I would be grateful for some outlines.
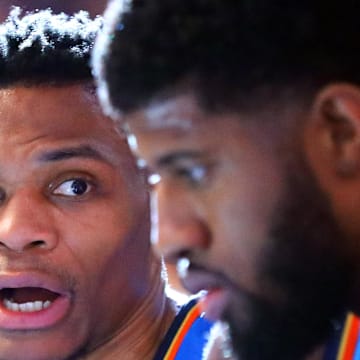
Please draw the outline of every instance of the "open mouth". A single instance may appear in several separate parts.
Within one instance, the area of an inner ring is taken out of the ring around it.
[[[61,295],[57,293],[44,288],[36,287],[20,287],[18,288],[4,288],[0,290],[0,299],[4,307],[8,310],[14,312],[37,312],[45,309],[51,306],[51,304]]]

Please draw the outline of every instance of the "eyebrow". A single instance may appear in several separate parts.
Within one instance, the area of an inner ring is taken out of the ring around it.
[[[180,151],[174,152],[159,158],[157,162],[157,164],[160,168],[162,167],[166,167],[170,165],[179,161],[182,161],[190,159],[192,160],[194,159],[198,159],[202,157],[202,153],[201,153],[197,151],[187,150],[183,150],[185,151]]]
[[[83,158],[87,158],[99,160],[105,160],[104,156],[98,151],[92,147],[88,145],[83,145],[75,147],[69,147],[48,151],[44,153],[39,156],[38,160],[42,162],[49,162],[60,161],[78,157]]]

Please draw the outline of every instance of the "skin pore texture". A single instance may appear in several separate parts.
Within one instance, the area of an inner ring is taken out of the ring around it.
[[[289,126],[306,115],[299,105],[268,104],[266,113],[261,110],[211,113],[205,111],[192,93],[187,93],[151,103],[142,109],[129,113],[122,119],[128,126],[130,146],[142,164],[149,168],[151,182],[154,178],[153,212],[157,212],[153,226],[158,229],[158,238],[153,242],[167,261],[177,263],[185,288],[194,293],[204,289],[209,290],[203,302],[205,314],[210,318],[223,320],[229,325],[234,349],[239,359],[256,360],[321,359],[321,347],[341,319],[349,292],[349,283],[355,279],[351,252],[355,250],[334,215],[331,197],[319,185],[318,180],[303,152],[303,135],[310,136],[305,127]]]
[[[151,359],[174,316],[172,308],[166,299],[160,275],[161,264],[152,253],[149,241],[148,197],[140,174],[126,142],[115,129],[111,120],[103,116],[93,93],[86,86],[73,84],[61,86],[15,86],[0,90],[0,290],[0,359],[6,360],[29,360],[92,359]],[[50,307],[37,312],[15,312],[16,303],[40,301],[52,296]],[[23,290],[8,290],[11,288],[23,288]],[[38,288],[46,289],[42,295]]]

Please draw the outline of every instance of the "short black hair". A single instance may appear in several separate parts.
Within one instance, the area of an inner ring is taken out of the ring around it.
[[[312,89],[334,81],[360,83],[360,2],[356,0],[304,0],[298,1],[272,0],[114,0],[107,12],[104,20],[108,22],[104,36],[96,47],[97,51],[94,62],[100,85],[104,87],[111,104],[120,111],[129,111],[147,103],[152,97],[188,78],[192,78],[194,87],[209,103],[237,101],[234,94],[246,95],[263,86],[279,87],[301,85]]]
[[[102,24],[101,18],[90,19],[87,12],[81,11],[71,16],[64,13],[55,14],[49,9],[27,13],[22,17],[22,10],[18,7],[13,7],[6,21],[0,25],[0,89],[19,84],[26,85],[51,84],[62,84],[92,80],[90,61],[90,54],[94,44],[96,36]]]

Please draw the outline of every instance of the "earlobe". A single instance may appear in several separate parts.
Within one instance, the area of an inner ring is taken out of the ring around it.
[[[345,84],[329,85],[319,93],[313,107],[312,118],[316,123],[317,135],[320,140],[319,145],[323,147],[322,152],[326,153],[337,175],[344,177],[351,177],[360,174],[360,87]]]

